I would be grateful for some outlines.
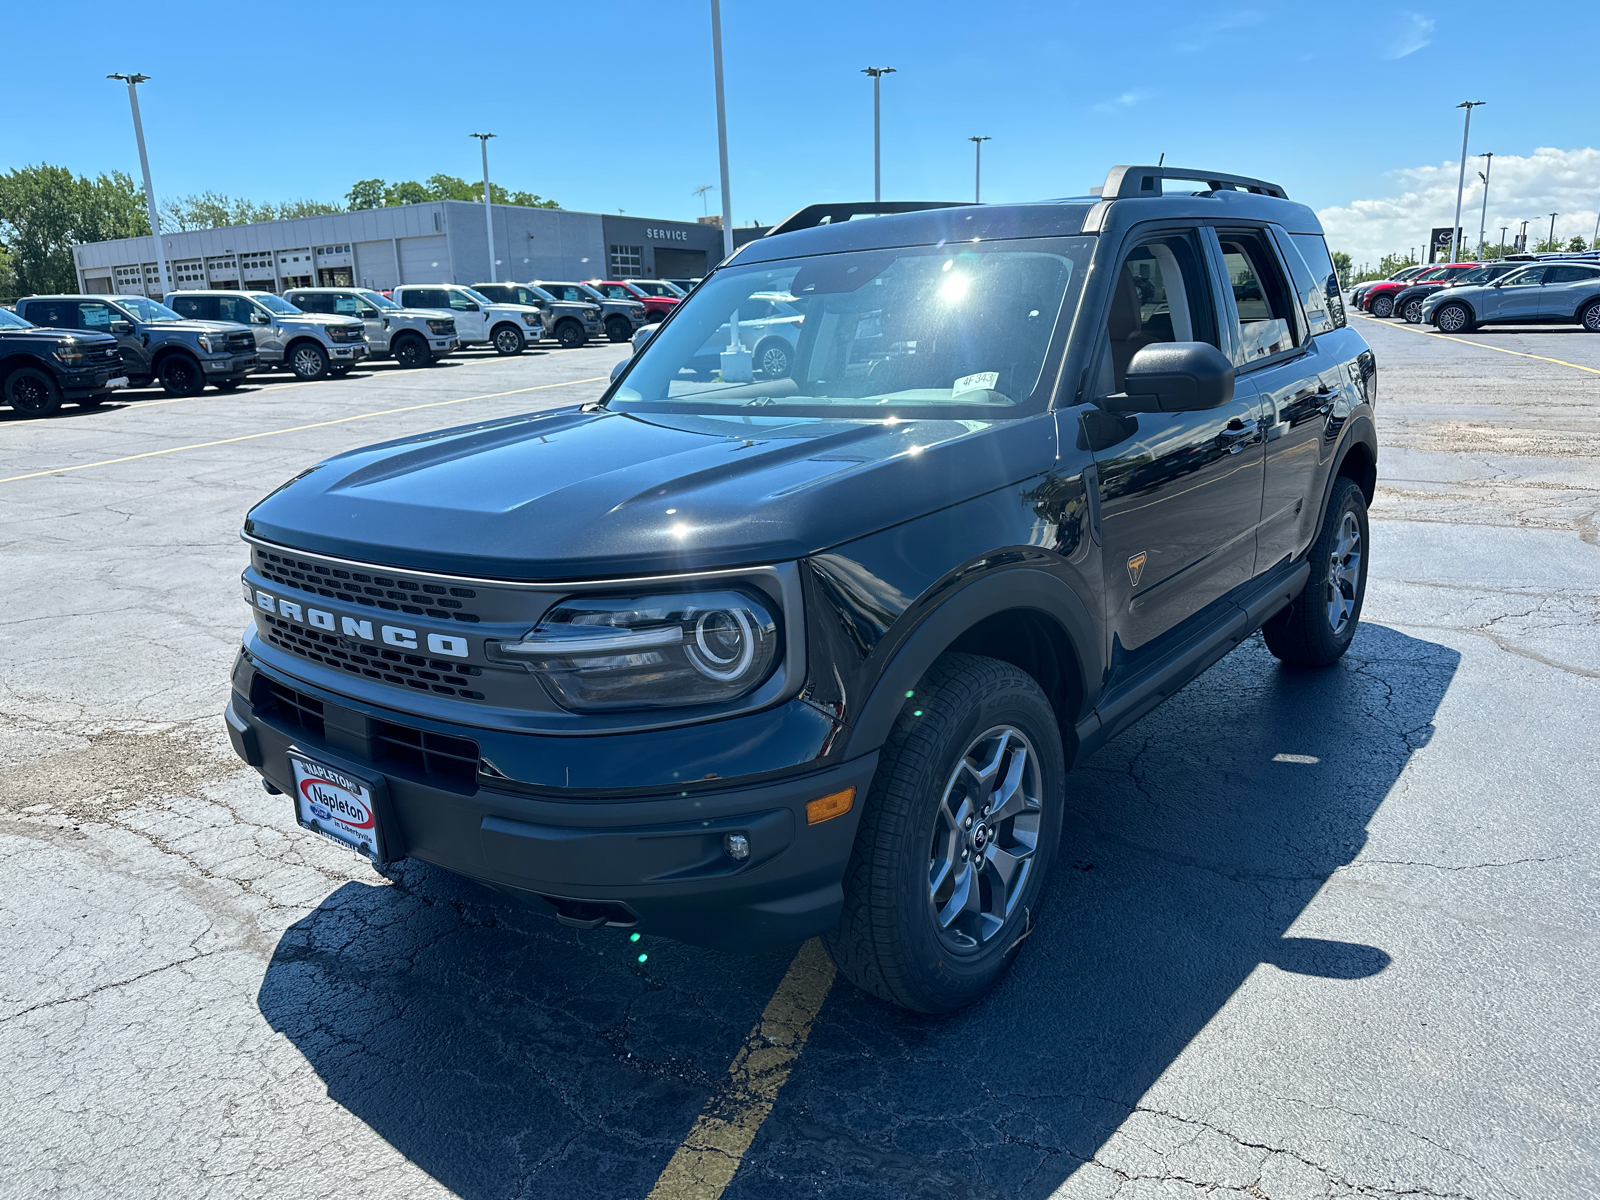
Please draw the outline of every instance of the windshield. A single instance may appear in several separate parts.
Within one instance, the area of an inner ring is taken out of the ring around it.
[[[608,406],[624,411],[725,412],[731,409],[759,410],[749,415],[927,416],[984,419],[1018,416],[1043,407],[1050,390],[1040,379],[1058,320],[1071,309],[1095,239],[1071,237],[971,245],[863,251],[725,269],[701,285],[639,354],[612,395]]]
[[[181,315],[162,304],[143,297],[119,296],[116,301],[117,305],[131,312],[139,321],[176,320],[184,320]]]
[[[357,294],[366,302],[380,309],[398,309],[402,306],[390,298],[385,296],[378,292],[369,290],[363,290]]]
[[[471,300],[482,305],[491,305],[495,303],[487,297],[469,287],[461,287],[460,291],[466,294]]]
[[[279,297],[270,293],[250,293],[251,299],[271,312],[282,315],[296,315],[302,313],[302,310]]]
[[[1459,277],[1456,282],[1462,284],[1471,284],[1483,282],[1491,278],[1504,269],[1492,267],[1481,267],[1469,271]]]
[[[32,324],[6,308],[0,308],[0,328],[33,328]]]
[[[637,281],[631,281],[632,286],[654,297],[678,298],[684,294],[670,284],[664,281]]]
[[[591,301],[604,303],[608,298],[591,285],[581,283],[576,285],[577,289],[583,293],[583,298]]]

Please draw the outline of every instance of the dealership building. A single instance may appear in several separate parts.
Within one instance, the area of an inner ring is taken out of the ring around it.
[[[350,285],[386,290],[403,283],[478,283],[492,278],[483,204],[474,202],[440,201],[161,235],[174,289],[238,289],[280,292],[293,287]],[[722,231],[715,225],[493,204],[494,279],[515,281],[608,278],[698,278],[722,259]],[[87,294],[161,294],[153,239],[149,236],[78,245],[73,250],[80,288]]]

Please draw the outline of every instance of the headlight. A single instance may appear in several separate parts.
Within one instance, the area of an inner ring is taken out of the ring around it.
[[[213,333],[204,333],[199,335],[198,340],[201,347],[206,353],[219,353],[226,350],[227,334]]]
[[[67,366],[79,366],[85,361],[85,351],[80,344],[68,343],[56,347],[51,353],[63,364]]]
[[[529,326],[533,326],[540,323],[540,315],[535,312],[526,312],[521,315],[525,324]]]
[[[560,705],[577,710],[686,706],[729,701],[750,692],[769,677],[780,655],[777,622],[767,603],[746,592],[727,590],[644,596],[569,598],[553,608],[521,642],[500,642],[495,648],[505,659],[527,663]]]

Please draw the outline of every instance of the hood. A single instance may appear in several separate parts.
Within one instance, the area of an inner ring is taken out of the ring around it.
[[[282,322],[299,322],[317,324],[325,326],[347,326],[352,324],[364,327],[362,320],[358,317],[348,314],[328,314],[303,312],[296,314],[275,314]]]
[[[944,420],[902,421],[662,415],[567,409],[464,427],[359,450],[326,461],[263,499],[247,516],[245,532],[284,545],[388,566],[515,580],[553,580],[740,566],[798,558],[1049,470],[1056,456],[1053,415],[996,422]]]
[[[14,328],[7,326],[0,326],[0,336],[23,337],[67,344],[81,343],[87,345],[108,345],[114,348],[117,344],[116,339],[109,334],[80,330],[69,330],[50,327],[38,327]]]
[[[196,319],[183,319],[179,320],[162,320],[141,322],[137,324],[140,329],[157,331],[166,330],[184,331],[196,333],[225,333],[236,332],[243,327],[239,323]]]

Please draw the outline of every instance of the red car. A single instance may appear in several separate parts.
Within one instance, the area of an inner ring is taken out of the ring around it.
[[[1444,282],[1479,267],[1477,262],[1439,265],[1405,280],[1390,280],[1371,285],[1361,297],[1361,306],[1376,317],[1387,318],[1395,315],[1395,298],[1400,291],[1415,284],[1430,282]]]
[[[682,298],[674,294],[656,294],[653,286],[648,289],[640,286],[635,281],[617,280],[589,280],[588,284],[599,291],[609,299],[640,301],[646,305],[646,322],[658,321],[669,315]],[[655,281],[639,281],[653,285]]]

